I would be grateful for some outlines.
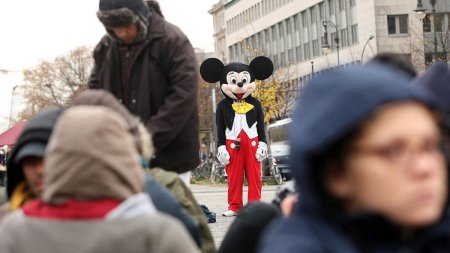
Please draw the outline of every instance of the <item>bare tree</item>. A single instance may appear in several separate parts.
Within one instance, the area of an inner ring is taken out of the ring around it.
[[[86,46],[81,46],[71,51],[66,55],[60,56],[51,61],[43,61],[35,67],[24,71],[24,85],[22,85],[22,94],[27,106],[18,116],[22,119],[26,119],[31,117],[37,112],[51,106],[69,106],[76,95],[81,91],[87,88],[87,83],[93,63],[91,52],[91,48]]]

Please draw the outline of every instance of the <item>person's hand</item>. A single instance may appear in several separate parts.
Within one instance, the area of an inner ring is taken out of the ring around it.
[[[267,144],[263,142],[259,142],[258,147],[256,153],[256,157],[257,161],[261,162],[263,160],[268,156],[267,149]]]
[[[216,156],[220,163],[226,166],[227,165],[230,163],[230,156],[227,150],[225,145],[222,145],[218,147],[218,151]]]
[[[282,213],[284,217],[288,217],[291,215],[298,200],[298,194],[290,194],[284,198],[280,204],[280,206]]]

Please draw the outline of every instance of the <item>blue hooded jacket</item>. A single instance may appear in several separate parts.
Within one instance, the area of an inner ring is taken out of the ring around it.
[[[321,182],[315,176],[317,169],[314,160],[323,155],[335,144],[350,134],[384,104],[406,101],[418,101],[433,108],[434,103],[431,97],[419,87],[411,85],[407,78],[381,65],[374,64],[325,73],[312,80],[306,87],[296,107],[290,131],[291,158],[290,165],[299,190],[299,202],[290,218],[273,222],[260,241],[260,253],[323,252],[401,252],[450,252],[450,223],[449,214],[446,210],[441,220],[430,228],[420,232],[410,240],[402,239],[400,229],[380,215],[371,214],[359,215],[350,215],[327,202],[323,193],[319,190]]]

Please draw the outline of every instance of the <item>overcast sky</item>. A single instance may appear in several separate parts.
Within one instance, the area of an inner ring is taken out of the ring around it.
[[[104,33],[104,29],[95,14],[98,8],[98,0],[78,0],[74,1],[58,0],[1,0],[0,5],[0,69],[19,70],[36,66],[41,60],[52,60],[59,55],[63,55],[75,48],[82,45],[95,45]],[[163,14],[168,21],[180,27],[189,38],[194,47],[202,48],[208,51],[213,51],[213,24],[212,17],[207,11],[220,0],[197,0],[193,1],[181,0],[159,0]],[[12,88],[16,85],[20,85],[22,77],[20,72],[11,72],[6,75],[0,73],[0,132],[7,129],[11,106]],[[14,115],[16,104],[15,100],[17,95],[12,100]]]

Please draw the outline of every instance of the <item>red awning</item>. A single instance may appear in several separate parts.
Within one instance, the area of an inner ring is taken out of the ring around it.
[[[22,121],[4,132],[0,134],[0,146],[7,145],[14,145],[16,142],[23,129],[27,122],[26,121]]]

